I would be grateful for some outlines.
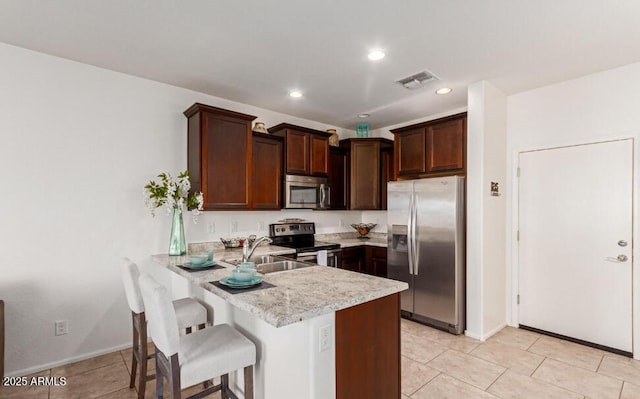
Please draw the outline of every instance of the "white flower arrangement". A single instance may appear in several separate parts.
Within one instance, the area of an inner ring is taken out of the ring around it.
[[[178,175],[177,181],[167,171],[157,175],[161,182],[151,181],[144,187],[145,203],[153,216],[155,216],[155,210],[160,207],[165,206],[169,215],[175,209],[181,211],[185,207],[192,212],[195,224],[197,216],[203,211],[203,196],[202,192],[193,193],[190,197],[189,192],[191,185],[189,178],[188,171],[184,171]]]

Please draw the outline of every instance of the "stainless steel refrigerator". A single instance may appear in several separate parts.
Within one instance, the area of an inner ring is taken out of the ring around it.
[[[465,231],[464,176],[443,177],[392,182],[388,183],[388,277],[409,283],[409,290],[401,292],[401,310],[404,317],[440,328],[455,334],[461,334],[465,328]]]

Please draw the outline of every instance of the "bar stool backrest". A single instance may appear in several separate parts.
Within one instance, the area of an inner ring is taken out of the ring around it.
[[[121,266],[123,282],[125,288],[125,292],[128,304],[132,312],[139,314],[145,311],[145,309],[139,285],[139,278],[140,274],[137,265],[128,258],[124,258]]]
[[[140,276],[139,281],[147,317],[149,331],[153,339],[155,345],[167,358],[177,353],[179,349],[179,333],[177,320],[174,307],[172,303],[171,297],[165,287],[156,282],[153,278],[147,275]]]

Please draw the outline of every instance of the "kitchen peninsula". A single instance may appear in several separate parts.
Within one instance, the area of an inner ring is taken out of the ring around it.
[[[224,268],[192,272],[179,267],[187,258],[155,255],[153,259],[171,271],[173,290],[175,297],[187,295],[196,297],[214,310],[214,324],[227,323],[235,327],[253,341],[257,348],[257,363],[255,367],[254,390],[256,399],[286,398],[333,399],[360,397],[400,398],[400,333],[399,292],[408,288],[405,283],[324,266],[314,266],[264,275],[264,281],[274,287],[232,294],[210,283],[230,275],[233,266],[227,262],[239,256],[229,251],[218,251],[215,258]],[[261,246],[258,254],[285,254],[290,249],[274,246]],[[242,370],[230,380],[234,391],[241,392]]]

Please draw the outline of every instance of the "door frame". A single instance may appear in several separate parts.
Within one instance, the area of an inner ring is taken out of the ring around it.
[[[636,317],[637,312],[640,311],[640,272],[638,268],[640,249],[640,241],[638,217],[638,178],[640,178],[639,162],[640,146],[640,132],[636,131],[623,134],[565,141],[551,142],[546,145],[536,145],[528,147],[515,148],[512,153],[512,158],[510,174],[511,180],[511,223],[508,227],[507,235],[509,242],[506,247],[511,249],[507,257],[507,264],[510,265],[511,277],[507,276],[507,324],[517,328],[519,324],[519,306],[517,302],[517,297],[519,293],[519,244],[517,235],[519,227],[519,192],[520,180],[518,175],[519,161],[519,155],[524,152],[547,150],[559,148],[602,143],[611,141],[632,140],[633,159],[632,164],[632,223],[633,245],[632,254],[633,258],[632,273],[632,349],[634,359],[640,359],[640,316]]]

